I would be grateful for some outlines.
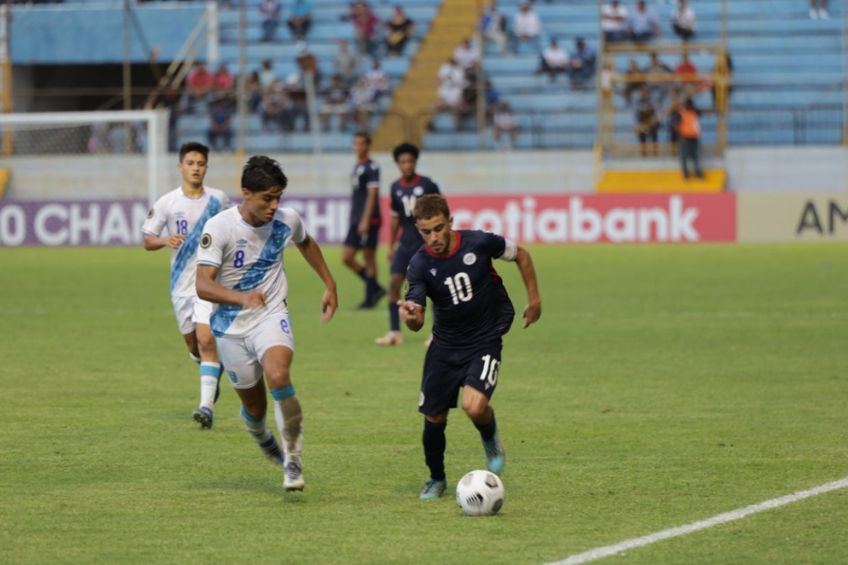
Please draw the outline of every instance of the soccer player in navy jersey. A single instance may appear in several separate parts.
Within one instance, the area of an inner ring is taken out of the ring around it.
[[[424,243],[416,228],[413,210],[417,199],[426,194],[440,194],[439,188],[430,178],[417,174],[416,167],[420,152],[418,147],[410,143],[403,143],[395,147],[393,156],[402,176],[391,185],[390,196],[391,221],[390,225],[388,258],[390,262],[389,309],[390,328],[388,333],[375,340],[377,344],[385,346],[399,345],[404,341],[400,329],[399,307],[398,303],[402,286],[406,276],[407,268],[412,257]]]
[[[447,201],[440,195],[426,195],[417,200],[413,213],[417,228],[424,240],[424,245],[411,260],[407,274],[409,288],[405,300],[400,302],[400,316],[410,330],[419,331],[424,324],[426,297],[431,299],[434,311],[433,338],[425,358],[419,400],[419,411],[424,414],[423,447],[430,476],[419,497],[424,500],[441,497],[447,487],[444,467],[445,431],[449,409],[456,407],[458,392],[462,386],[462,408],[479,431],[485,452],[487,469],[501,474],[505,463],[505,455],[496,424],[495,415],[489,401],[497,384],[501,360],[502,336],[509,331],[515,312],[502,281],[493,268],[492,258],[515,262],[521,274],[528,298],[528,305],[523,309],[524,328],[536,322],[541,317],[541,301],[532,259],[525,249],[497,235],[477,230],[454,230]]]
[[[358,132],[354,134],[352,149],[357,156],[357,162],[352,173],[352,193],[349,230],[343,245],[342,258],[344,264],[360,277],[365,284],[365,298],[358,308],[363,309],[372,309],[387,292],[377,281],[376,260],[375,256],[379,231],[382,222],[378,196],[380,179],[379,165],[369,157],[371,138],[367,132]],[[364,263],[357,262],[356,255],[361,250]]]

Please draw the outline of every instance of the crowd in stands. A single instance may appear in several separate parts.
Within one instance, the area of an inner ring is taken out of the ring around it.
[[[660,37],[662,28],[659,18],[654,9],[644,0],[637,0],[632,12],[618,0],[612,0],[607,4],[603,5],[601,9],[601,28],[606,43],[614,43],[626,41],[632,41],[640,44],[652,41]],[[694,8],[685,0],[678,0],[671,12],[669,20],[670,26],[674,33],[684,41],[688,41],[694,37],[696,32],[696,14]]]

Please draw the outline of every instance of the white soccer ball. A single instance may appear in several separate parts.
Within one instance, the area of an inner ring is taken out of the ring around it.
[[[473,516],[492,515],[499,511],[504,501],[504,487],[500,478],[493,473],[485,470],[474,470],[463,476],[458,483],[456,489],[456,501],[466,515]]]

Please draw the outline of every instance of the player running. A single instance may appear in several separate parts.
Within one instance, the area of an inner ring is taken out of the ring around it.
[[[400,329],[399,306],[400,294],[410,260],[424,242],[416,228],[413,210],[417,199],[426,194],[440,194],[439,188],[430,178],[416,174],[416,167],[420,152],[418,147],[410,143],[403,143],[395,147],[393,156],[402,176],[392,184],[390,194],[390,207],[392,215],[390,225],[388,258],[390,262],[389,311],[390,329],[388,333],[375,340],[378,345],[389,346],[403,344],[403,339]]]
[[[191,415],[203,428],[211,428],[213,423],[213,404],[217,400],[219,380],[222,369],[209,323],[212,307],[210,303],[198,299],[195,290],[196,254],[204,224],[209,219],[230,206],[229,198],[220,190],[204,186],[203,182],[208,168],[208,147],[198,142],[188,142],[180,148],[178,169],[182,178],[181,186],[165,194],[155,203],[142,227],[144,248],[150,252],[166,247],[171,249],[170,285],[171,299],[178,326],[192,359],[200,365],[200,405]],[[160,236],[166,228],[168,236]]]
[[[289,374],[294,352],[294,339],[287,301],[288,284],[283,261],[283,251],[288,243],[293,242],[326,286],[322,299],[322,320],[330,321],[337,307],[336,285],[318,245],[308,233],[299,215],[293,209],[280,207],[280,200],[288,181],[277,162],[265,156],[253,156],[244,166],[241,180],[243,203],[208,221],[201,240],[198,258],[197,289],[199,297],[219,304],[211,319],[211,325],[228,375],[242,402],[241,414],[247,429],[268,457],[283,464],[283,485],[286,490],[302,490],[304,486],[302,459],[302,410]],[[284,449],[282,454],[274,435],[265,426],[267,403],[263,373],[280,418],[277,422]]]
[[[433,339],[425,357],[418,409],[424,415],[423,448],[430,476],[419,496],[423,501],[441,497],[446,487],[444,456],[446,444],[445,432],[449,408],[456,408],[458,391],[462,387],[462,408],[479,431],[485,452],[487,468],[494,473],[501,473],[505,463],[505,454],[498,432],[494,412],[489,402],[497,384],[501,362],[502,336],[509,331],[514,315],[514,309],[502,281],[492,266],[492,258],[516,262],[529,298],[523,313],[524,327],[536,322],[541,316],[541,302],[532,259],[525,249],[497,235],[475,230],[454,230],[447,201],[440,195],[426,195],[417,200],[413,213],[417,227],[426,242],[412,259],[407,274],[409,289],[405,300],[400,303],[400,317],[412,331],[418,331],[424,325],[426,297],[432,300],[434,312]]]

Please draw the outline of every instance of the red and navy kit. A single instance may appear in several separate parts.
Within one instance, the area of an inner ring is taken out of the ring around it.
[[[362,237],[356,232],[363,215],[368,196],[368,186],[379,186],[380,176],[379,164],[370,159],[366,159],[356,163],[351,176],[352,192],[349,230],[344,244],[356,247],[376,247],[379,228],[382,222],[379,201],[376,202],[371,215],[369,225],[369,231]]]
[[[440,194],[439,186],[426,176],[418,175],[408,182],[403,179],[399,179],[392,184],[390,192],[390,209],[399,218],[400,226],[402,233],[390,267],[390,273],[405,273],[412,257],[423,244],[423,240],[416,228],[413,210],[417,199],[426,194]]]

